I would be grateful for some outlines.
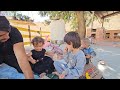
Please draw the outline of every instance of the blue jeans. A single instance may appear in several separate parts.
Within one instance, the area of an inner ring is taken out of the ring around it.
[[[15,70],[16,68],[19,73],[22,73],[22,71],[18,63],[17,58],[13,55],[7,55],[5,58],[1,56],[0,57],[0,64],[4,63],[10,66],[15,68]]]
[[[63,74],[61,73],[66,70],[68,68],[67,63],[63,60],[59,60],[61,61],[54,61],[54,66],[56,70],[59,74]],[[65,79],[78,79],[80,77],[75,77],[74,75],[69,73],[69,75],[68,73],[65,77]]]
[[[66,62],[62,60],[63,61],[54,61],[54,66],[58,73],[61,74],[62,74],[62,73],[67,67],[67,66]]]

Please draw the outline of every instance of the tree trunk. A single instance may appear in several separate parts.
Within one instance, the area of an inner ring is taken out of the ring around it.
[[[84,38],[85,38],[86,32],[85,22],[84,15],[84,11],[76,11],[76,14],[78,22],[78,30],[76,30],[79,34],[82,40],[83,37]]]
[[[94,19],[94,10],[92,13],[92,20],[91,25],[91,29],[93,29],[93,25]]]
[[[101,20],[102,24],[102,29],[104,26],[104,18]]]

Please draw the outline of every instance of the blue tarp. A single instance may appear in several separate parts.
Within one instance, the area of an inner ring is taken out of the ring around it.
[[[9,66],[6,64],[1,64],[0,67],[0,79],[25,79],[24,74],[20,73],[14,68],[10,66]],[[39,76],[35,75],[34,76],[35,79],[39,79]]]

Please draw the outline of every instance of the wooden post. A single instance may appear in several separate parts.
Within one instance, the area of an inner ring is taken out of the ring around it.
[[[31,34],[30,29],[30,25],[28,25],[28,29],[29,35],[30,45],[31,47]]]
[[[40,35],[42,38],[41,26],[40,28]]]

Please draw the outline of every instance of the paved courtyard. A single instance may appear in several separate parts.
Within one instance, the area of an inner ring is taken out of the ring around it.
[[[107,66],[108,67],[103,66],[101,67],[103,74],[104,77],[108,79],[120,79],[120,47],[114,47],[110,45],[106,46],[108,45],[104,46],[106,45],[91,45],[95,50],[97,54],[98,55],[94,58],[93,63],[97,66],[98,61],[100,60],[104,60],[106,62]]]

